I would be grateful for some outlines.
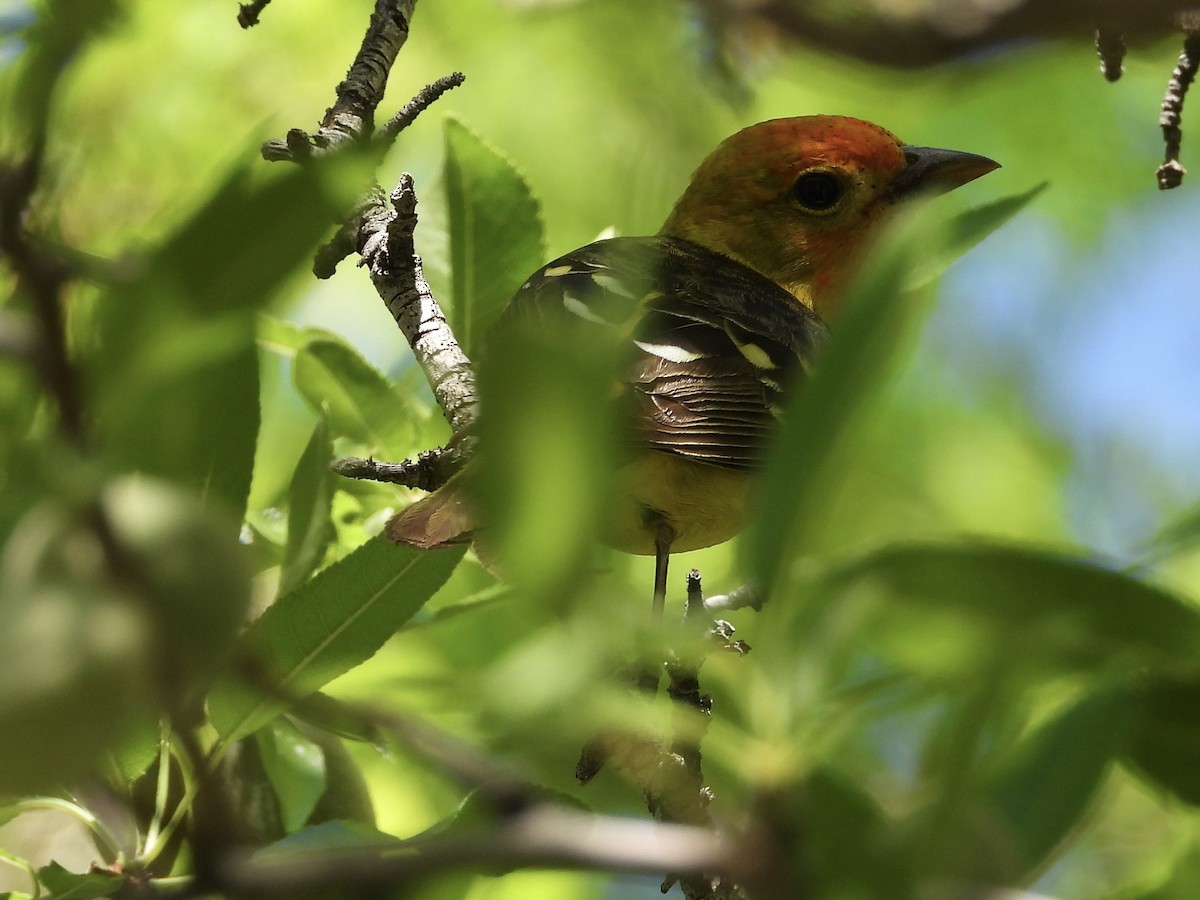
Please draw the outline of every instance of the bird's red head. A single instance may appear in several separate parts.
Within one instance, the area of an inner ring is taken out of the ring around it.
[[[659,233],[683,238],[734,258],[779,283],[824,317],[832,313],[840,291],[879,222],[891,208],[915,191],[947,191],[999,167],[994,161],[969,153],[907,146],[884,128],[862,120],[838,116],[810,116],[770,120],[744,129],[721,143],[702,163]]]

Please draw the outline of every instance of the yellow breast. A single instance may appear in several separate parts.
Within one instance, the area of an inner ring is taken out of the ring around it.
[[[654,556],[659,523],[665,522],[674,534],[670,552],[683,552],[704,548],[727,541],[741,530],[746,520],[746,509],[752,478],[748,473],[705,464],[666,452],[645,451],[618,472],[618,486],[622,495],[603,534],[605,542],[622,552]]]

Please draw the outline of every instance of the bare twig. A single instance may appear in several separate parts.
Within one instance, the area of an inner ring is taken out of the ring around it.
[[[1180,57],[1169,81],[1162,105],[1159,123],[1162,128],[1165,144],[1164,162],[1156,170],[1158,185],[1161,191],[1179,187],[1186,172],[1179,160],[1182,139],[1181,118],[1185,97],[1200,65],[1200,14],[1193,12],[1182,17],[1186,35]]]
[[[1123,30],[1114,24],[1104,23],[1097,29],[1095,37],[1095,45],[1100,61],[1100,70],[1106,80],[1114,83],[1120,79],[1124,71],[1123,63],[1127,49]]]
[[[259,16],[262,11],[272,0],[252,0],[252,2],[246,3],[239,3],[239,10],[237,18],[238,23],[243,29],[247,29],[259,23]]]
[[[359,50],[345,78],[337,87],[335,104],[326,111],[318,131],[310,136],[295,128],[289,135],[298,133],[311,148],[311,154],[325,154],[369,138],[374,130],[374,112],[383,98],[391,68],[398,53],[406,41],[416,0],[377,0],[367,30]],[[262,155],[270,161],[286,160],[300,161],[299,140],[274,140],[263,144]]]
[[[338,264],[345,258],[358,250],[363,242],[359,235],[365,234],[370,235],[384,231],[394,216],[394,211],[388,206],[388,198],[378,183],[372,185],[353,212],[340,227],[332,239],[318,249],[314,257],[313,271],[317,278],[325,279],[332,277]]]
[[[446,483],[452,475],[460,469],[468,454],[464,450],[462,444],[421,452],[415,459],[404,460],[398,463],[351,457],[335,460],[332,466],[334,472],[345,477],[397,484],[428,491],[434,490]]]
[[[687,782],[687,790],[682,796],[691,798],[693,815],[702,816],[700,821],[712,824],[708,809],[714,794],[705,783],[702,768],[701,742],[712,713],[712,697],[700,690],[699,672],[704,660],[704,652],[700,651],[689,658],[673,657],[667,662],[668,694],[676,706],[677,721],[670,751],[682,761],[683,776]],[[716,877],[712,871],[690,875],[675,872],[662,885],[664,893],[676,879],[686,900],[734,900],[745,896],[744,892],[736,883]],[[708,620],[699,569],[691,569],[686,577],[687,595],[684,620],[685,625],[703,627]],[[704,632],[707,640],[716,639],[724,646],[728,646],[733,629],[727,622],[719,622]],[[697,714],[701,724],[698,733],[691,723]]]
[[[357,239],[360,232],[379,230],[379,223],[370,221],[372,216],[389,215],[382,189],[376,183],[368,191],[365,198],[341,226],[333,238],[319,249],[315,255],[313,270],[316,276],[323,279],[332,277],[338,264],[357,249]],[[464,83],[465,75],[457,72],[424,86],[375,136],[372,146],[382,155],[401,132],[412,124],[419,115],[446,92]],[[298,132],[304,142],[291,151],[291,159],[300,159],[312,150],[304,132]],[[290,139],[295,130],[289,133]]]
[[[704,600],[705,608],[710,612],[726,612],[746,608],[761,610],[764,598],[756,585],[751,582],[738,587],[726,594],[709,597]]]
[[[417,116],[448,91],[462,85],[465,81],[465,75],[461,72],[456,72],[438,79],[423,88],[384,125],[376,139],[389,146],[403,130],[410,126]]]

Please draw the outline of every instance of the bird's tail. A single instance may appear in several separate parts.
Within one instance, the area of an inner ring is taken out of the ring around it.
[[[385,530],[386,536],[394,542],[420,549],[432,549],[471,542],[477,520],[470,508],[460,486],[453,479],[447,484],[399,512],[388,521]]]

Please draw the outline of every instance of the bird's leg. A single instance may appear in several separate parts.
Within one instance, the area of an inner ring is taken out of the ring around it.
[[[670,526],[665,519],[660,519],[656,530],[655,543],[655,578],[652,611],[655,622],[662,621],[664,614],[670,548],[675,536],[674,530]]]

